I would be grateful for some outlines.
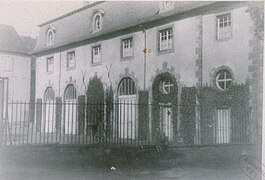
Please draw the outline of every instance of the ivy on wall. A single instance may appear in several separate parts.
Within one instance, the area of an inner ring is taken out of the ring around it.
[[[250,12],[251,17],[254,22],[254,29],[255,35],[258,39],[263,40],[264,38],[264,5],[262,1],[261,2],[253,1],[254,2],[249,2],[248,11],[249,12]]]
[[[104,115],[104,90],[103,85],[100,79],[96,75],[91,79],[90,80],[87,89],[87,131],[91,130],[91,128],[93,132],[93,128],[97,128],[98,124],[103,121]]]
[[[200,91],[199,100],[201,109],[201,139],[203,144],[210,144],[214,143],[215,139],[214,128],[216,124],[216,109],[231,109],[231,130],[232,132],[231,137],[231,141],[237,143],[241,141],[249,141],[250,136],[246,134],[248,126],[250,126],[249,107],[249,84],[243,84],[241,85],[231,85],[227,91],[221,91],[213,87],[205,86]]]
[[[156,77],[152,87],[153,102],[152,105],[152,120],[153,118],[152,127],[152,137],[155,137],[156,128],[161,126],[160,125],[161,118],[160,115],[160,111],[161,103],[164,104],[170,103],[172,108],[172,121],[173,126],[174,140],[176,140],[177,134],[177,116],[178,110],[177,106],[178,100],[178,90],[177,83],[174,77],[169,73],[164,73],[162,74],[161,74]],[[160,89],[161,81],[165,80],[166,79],[172,80],[173,84],[173,85],[169,94],[163,94]]]
[[[183,139],[183,144],[188,145],[190,145],[194,143],[195,125],[196,112],[195,111],[196,101],[196,97],[197,91],[195,87],[184,87],[182,88],[181,97],[181,103],[180,111],[181,131],[181,135]]]

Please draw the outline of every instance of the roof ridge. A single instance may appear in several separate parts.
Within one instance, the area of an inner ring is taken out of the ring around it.
[[[99,4],[106,2],[107,1],[96,1],[98,2],[94,2],[92,3],[77,9],[65,14],[58,17],[45,22],[39,25],[38,26],[40,27],[51,23],[59,20],[69,16],[77,13],[84,10],[92,7]]]

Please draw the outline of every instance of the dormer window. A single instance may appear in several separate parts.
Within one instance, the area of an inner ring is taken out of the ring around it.
[[[47,31],[47,44],[48,46],[53,44],[54,42],[55,36],[54,38],[55,34],[55,30],[51,28]]]
[[[95,31],[100,31],[101,29],[101,16],[99,15],[98,14],[95,18]]]
[[[92,17],[93,29],[93,33],[101,31],[103,23],[103,14],[104,14],[102,10],[97,10],[93,13]]]
[[[169,10],[173,9],[174,5],[174,2],[172,1],[164,1],[164,6],[165,10]]]

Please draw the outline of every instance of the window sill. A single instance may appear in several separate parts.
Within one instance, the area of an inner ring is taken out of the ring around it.
[[[233,37],[230,37],[226,38],[216,39],[216,42],[221,42],[230,41],[232,38]]]
[[[169,53],[173,53],[176,51],[173,49],[166,49],[168,50],[164,50],[160,51],[160,50],[157,51],[157,55],[168,54]]]
[[[97,63],[91,63],[91,67],[98,66],[100,66],[104,64],[101,62]]]
[[[126,61],[124,62],[129,61],[133,59],[133,56],[129,56],[127,57],[121,57],[121,60],[119,61],[123,62]]]
[[[73,67],[67,67],[66,70],[67,71],[73,70],[77,68],[75,66]]]

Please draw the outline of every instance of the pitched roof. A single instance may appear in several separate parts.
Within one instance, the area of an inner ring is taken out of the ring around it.
[[[21,39],[24,45],[24,48],[25,46],[27,52],[32,52],[34,50],[36,43],[37,40],[29,36],[20,36]]]
[[[169,16],[187,11],[213,3],[205,1],[204,2],[188,1],[184,2],[179,1],[175,1],[174,8],[166,13],[160,13],[161,7],[161,2],[157,1],[145,1],[141,2],[125,1],[109,1],[104,3],[100,2],[84,7],[52,20],[47,22],[40,25],[40,29],[38,38],[35,50],[32,52],[37,54],[37,53],[64,46],[70,44],[104,35],[113,32],[145,23],[156,20],[164,18],[167,16]],[[104,12],[103,22],[103,26],[100,32],[94,33],[92,31],[92,15],[95,10],[100,10]],[[55,29],[55,38],[53,46],[46,46],[46,33],[49,28]]]
[[[9,25],[0,24],[0,51],[4,51],[16,53],[25,53],[27,54],[29,52],[25,46],[23,42],[15,29],[15,28]]]

